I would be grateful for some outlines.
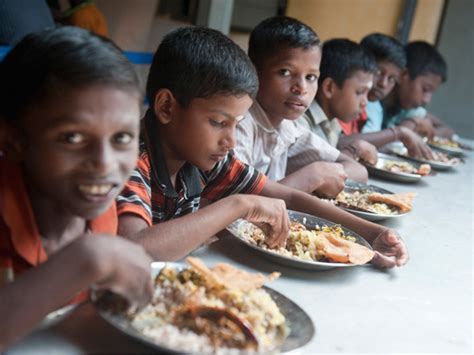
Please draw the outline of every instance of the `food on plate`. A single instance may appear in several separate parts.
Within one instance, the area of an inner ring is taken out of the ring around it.
[[[155,280],[155,292],[152,302],[142,310],[131,315],[132,326],[143,334],[162,345],[176,350],[193,353],[248,352],[263,352],[278,351],[278,347],[282,344],[288,333],[288,329],[285,318],[268,293],[262,288],[263,283],[279,277],[279,273],[273,273],[267,277],[260,274],[251,274],[226,264],[219,264],[209,269],[199,258],[188,257],[187,261],[190,267],[180,270],[168,266],[162,269]]]
[[[418,169],[411,164],[407,162],[395,160],[385,160],[382,169],[388,171],[398,173],[418,174],[421,175],[429,175],[431,171],[431,166],[428,164],[421,164]]]
[[[392,194],[385,194],[377,193],[364,189],[353,191],[341,191],[335,199],[335,203],[340,206],[348,208],[351,208],[383,215],[394,215],[406,212],[411,210],[412,201],[415,195],[414,193]],[[408,195],[412,198],[408,202]]]
[[[406,192],[408,193],[390,194],[372,193],[368,195],[368,200],[373,203],[383,203],[392,206],[397,207],[401,214],[406,212],[411,211],[412,207],[413,200],[417,193],[410,192]]]
[[[461,163],[461,159],[460,159],[457,157],[451,157],[447,154],[442,152],[433,151],[433,160],[437,162],[445,163],[451,165],[457,165]]]
[[[356,238],[352,236],[346,235],[339,225],[318,227],[313,230],[308,230],[303,224],[295,222],[291,222],[291,229],[286,246],[278,249],[271,249],[265,243],[265,235],[263,231],[257,227],[251,224],[247,224],[247,230],[242,231],[241,235],[250,242],[270,251],[286,256],[308,261],[338,262],[341,263],[364,264],[369,262],[373,258],[374,252],[368,248],[355,242]]]
[[[430,144],[443,148],[451,148],[460,149],[461,147],[459,143],[453,140],[446,138],[439,137],[435,136],[432,140],[429,141]]]

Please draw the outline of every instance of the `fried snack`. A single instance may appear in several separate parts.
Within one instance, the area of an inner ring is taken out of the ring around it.
[[[155,293],[151,303],[138,313],[131,315],[132,325],[143,334],[172,349],[189,353],[244,352],[266,352],[277,351],[289,332],[285,318],[268,293],[261,287],[264,281],[275,279],[280,274],[274,273],[267,277],[260,274],[251,274],[226,264],[219,264],[210,269],[198,258],[187,258],[190,268],[179,270],[172,267],[163,268],[155,280]]]
[[[361,190],[350,192],[342,190],[338,195],[335,200],[336,204],[343,207],[355,209],[367,212],[370,212],[382,215],[395,215],[399,213],[398,209],[385,203],[381,202],[374,202],[369,200],[368,197],[371,193],[370,191],[366,190]]]
[[[428,164],[424,164],[420,165],[419,169],[415,168],[411,163],[406,162],[394,160],[386,160],[382,168],[387,171],[398,173],[406,173],[411,174],[428,175],[431,171],[431,166]]]
[[[383,203],[397,207],[402,214],[406,212],[411,211],[412,207],[413,200],[417,193],[409,192],[406,193],[394,194],[390,194],[372,193],[368,195],[368,200],[375,203],[376,202]]]

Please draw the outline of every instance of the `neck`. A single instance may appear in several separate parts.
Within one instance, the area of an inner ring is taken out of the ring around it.
[[[51,241],[57,245],[62,245],[71,241],[85,233],[86,229],[86,220],[83,218],[72,214],[60,206],[58,206],[56,202],[42,195],[27,183],[27,188],[36,222],[42,239]]]
[[[178,173],[181,168],[185,165],[186,161],[179,158],[172,148],[169,146],[162,135],[160,140],[161,144],[162,152],[164,158],[170,179],[173,186],[176,190],[176,178]]]
[[[316,94],[316,101],[319,105],[326,116],[330,121],[334,119],[336,117],[335,116],[332,112],[329,102],[324,96]]]

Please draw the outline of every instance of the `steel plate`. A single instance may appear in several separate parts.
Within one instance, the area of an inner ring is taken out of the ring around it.
[[[354,264],[302,260],[296,257],[292,257],[279,254],[273,251],[264,249],[250,242],[243,236],[243,232],[250,222],[242,219],[239,219],[227,227],[227,230],[243,243],[262,254],[262,255],[275,262],[284,265],[303,269],[318,270],[326,270],[336,268],[344,268],[358,266]],[[327,220],[307,214],[294,211],[287,211],[291,220],[301,223],[309,229],[314,229],[318,224],[319,226],[326,225],[331,226],[337,224]],[[356,242],[369,248],[372,249],[369,243],[363,238],[354,232],[346,228],[342,227],[345,233],[356,238]]]
[[[397,172],[392,172],[382,169],[386,161],[401,161],[405,162],[408,160],[401,158],[382,153],[378,153],[378,160],[376,166],[365,165],[370,175],[395,181],[402,182],[417,182],[421,180],[422,176],[418,174],[413,174]],[[419,168],[420,164],[410,162],[415,168]]]
[[[278,292],[268,287],[262,287],[267,291],[285,317],[290,333],[284,341],[280,348],[280,352],[287,352],[295,350],[304,346],[312,339],[315,334],[315,327],[310,317],[302,308],[285,296]],[[158,351],[168,353],[180,353],[177,351],[167,347],[165,345],[141,333],[131,325],[131,323],[127,317],[121,314],[113,314],[98,306],[98,313],[110,324],[125,334],[148,345]],[[153,279],[158,274],[160,270],[166,266],[173,267],[179,269],[187,268],[188,266],[180,263],[164,262],[154,262],[151,266]],[[93,292],[91,297],[93,301],[97,301],[97,294]],[[106,308],[115,308],[113,303],[109,303]]]
[[[431,160],[427,160],[420,158],[416,158],[408,156],[406,152],[407,152],[406,148],[402,147],[395,147],[391,148],[392,155],[393,154],[402,158],[422,164],[428,164],[434,169],[438,170],[443,171],[451,169],[460,164],[452,164],[436,161]],[[450,158],[452,157],[451,155]]]

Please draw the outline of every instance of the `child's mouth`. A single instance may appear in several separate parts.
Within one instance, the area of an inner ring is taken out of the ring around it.
[[[105,184],[82,184],[78,185],[78,189],[81,193],[86,199],[91,200],[95,202],[103,200],[107,198],[114,187],[114,184],[109,183]]]

